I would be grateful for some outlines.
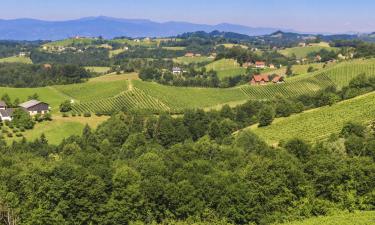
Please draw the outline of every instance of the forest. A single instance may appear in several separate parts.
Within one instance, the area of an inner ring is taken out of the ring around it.
[[[61,84],[66,84],[79,83],[92,76],[82,67],[74,65],[63,65],[57,64],[49,65],[42,65],[38,64],[34,65],[14,63],[2,63],[0,66],[0,82],[3,86],[16,87],[41,87],[50,85]]]
[[[259,137],[246,130],[232,136],[230,128],[231,122],[223,116],[216,115],[216,122],[207,127],[210,116],[202,111],[192,111],[177,119],[164,114],[159,117],[139,114],[116,114],[94,131],[87,126],[80,136],[72,136],[56,146],[50,145],[43,135],[34,142],[20,141],[8,146],[2,141],[0,145],[0,204],[3,212],[0,216],[4,219],[16,220],[26,224],[138,224],[149,223],[172,224],[178,221],[197,222],[204,224],[266,224],[329,214],[339,211],[374,210],[374,204],[375,142],[375,124],[369,127],[354,123],[346,123],[339,137],[318,143],[307,143],[298,139],[286,140],[278,147],[270,147]]]

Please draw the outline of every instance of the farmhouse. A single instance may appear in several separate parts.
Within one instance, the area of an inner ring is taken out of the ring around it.
[[[3,101],[0,101],[0,110],[5,110],[7,108],[7,104]]]
[[[250,80],[251,85],[263,85],[267,84],[270,80],[269,81],[269,76],[267,75],[254,75],[251,81]]]
[[[262,61],[258,61],[255,63],[255,67],[260,69],[264,69],[266,67],[266,63]]]
[[[12,114],[13,110],[7,108],[7,104],[5,102],[1,101],[0,102],[0,117],[1,121],[11,121],[12,119]]]
[[[47,103],[41,102],[37,100],[32,100],[28,101],[19,105],[20,108],[27,112],[32,116],[32,115],[41,114],[45,114],[49,112],[49,106]]]
[[[174,74],[181,74],[182,73],[182,69],[179,67],[173,67],[172,72]]]
[[[193,53],[189,52],[185,54],[185,57],[194,57],[196,55]]]

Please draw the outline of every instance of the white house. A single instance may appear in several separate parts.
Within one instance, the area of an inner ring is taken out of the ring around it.
[[[182,73],[182,69],[179,67],[173,67],[172,72],[174,74],[181,74]]]

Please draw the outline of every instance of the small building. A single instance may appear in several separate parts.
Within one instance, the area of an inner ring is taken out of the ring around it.
[[[263,85],[267,84],[270,80],[269,79],[269,75],[254,75],[252,78],[252,80],[250,82],[251,85]]]
[[[5,110],[7,108],[7,104],[3,101],[0,101],[0,110]]]
[[[20,52],[19,55],[19,57],[24,57],[28,54],[25,52]]]
[[[300,47],[306,47],[306,43],[302,42],[297,45]]]
[[[13,109],[0,109],[0,117],[1,121],[12,121],[12,119]]]
[[[270,64],[269,67],[271,69],[275,69],[275,65],[274,64]]]
[[[258,61],[255,63],[255,67],[260,69],[264,69],[266,67],[266,63],[262,61]]]
[[[181,74],[182,73],[182,69],[179,67],[173,67],[172,72],[174,74]]]
[[[185,54],[185,57],[194,57],[196,55],[193,53],[189,52]]]
[[[0,117],[1,121],[11,121],[12,119],[12,115],[13,111],[12,109],[8,109],[7,106],[7,105],[4,101],[0,101]]]
[[[322,59],[323,58],[319,55],[316,55],[315,60],[320,62]]]
[[[277,75],[272,79],[273,84],[274,83],[284,83],[285,81],[283,76]]]
[[[45,114],[49,112],[49,106],[47,103],[41,102],[37,100],[31,100],[29,101],[28,101],[19,105],[20,108],[27,112],[32,116],[38,114]]]
[[[203,55],[199,54],[195,54],[196,57],[201,57]]]

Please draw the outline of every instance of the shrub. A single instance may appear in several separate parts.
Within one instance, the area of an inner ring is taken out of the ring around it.
[[[91,113],[90,112],[86,112],[82,115],[85,117],[91,117]]]
[[[68,117],[70,116],[66,113],[62,113],[62,117]]]

